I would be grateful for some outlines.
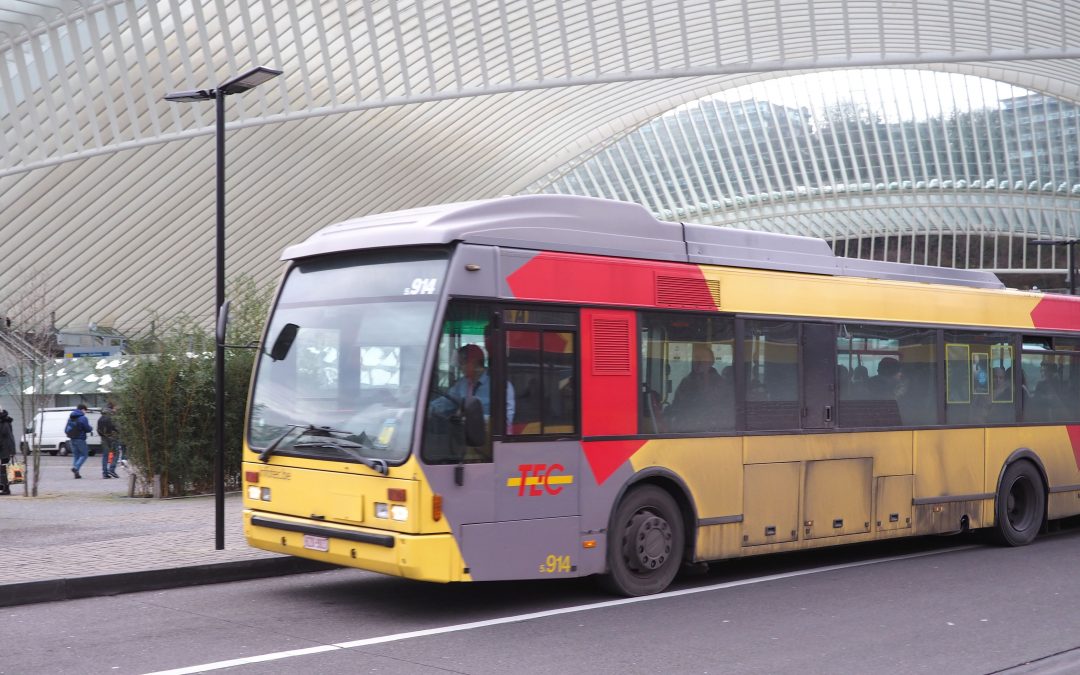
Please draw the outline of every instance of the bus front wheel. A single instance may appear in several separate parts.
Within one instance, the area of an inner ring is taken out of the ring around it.
[[[644,485],[633,489],[626,494],[616,509],[608,535],[608,556],[609,573],[604,579],[605,586],[612,592],[628,596],[640,596],[661,592],[671,583],[682,563],[685,535],[682,517],[678,505],[668,492],[654,485]]]
[[[1007,468],[1001,480],[995,503],[995,532],[997,540],[1001,543],[1010,546],[1021,546],[1031,543],[1041,527],[1046,505],[1046,496],[1041,475],[1032,463],[1025,461],[1016,461]]]

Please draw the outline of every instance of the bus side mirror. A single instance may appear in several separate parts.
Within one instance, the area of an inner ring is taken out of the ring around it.
[[[216,325],[216,339],[218,345],[225,345],[231,301],[227,300],[219,308]]]
[[[482,447],[486,445],[486,422],[484,418],[483,407],[480,399],[472,396],[465,399],[464,408],[465,443],[468,447]]]
[[[288,323],[283,326],[276,339],[269,353],[270,358],[274,361],[280,361],[286,358],[297,335],[299,328],[298,324]]]

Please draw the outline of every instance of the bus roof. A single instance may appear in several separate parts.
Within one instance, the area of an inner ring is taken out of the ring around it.
[[[823,239],[715,226],[659,221],[640,205],[587,197],[558,195],[527,195],[425,207],[357,218],[323,228],[303,242],[286,249],[281,258],[286,260],[360,249],[425,245],[442,245],[458,242],[524,249],[568,252],[631,258],[869,278],[958,285],[985,288],[1005,288],[995,274],[989,272],[837,257]]]

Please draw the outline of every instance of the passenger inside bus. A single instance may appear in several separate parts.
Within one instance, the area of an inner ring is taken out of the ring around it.
[[[854,367],[851,374],[851,378],[850,397],[854,399],[864,399],[868,398],[869,376],[868,368],[864,365],[860,364]]]
[[[668,427],[671,431],[680,432],[712,431],[731,428],[733,419],[732,383],[725,384],[724,379],[714,366],[715,356],[709,344],[699,342],[692,345],[691,370],[678,385],[672,402],[665,412]]]
[[[877,368],[877,374],[868,381],[869,398],[875,400],[897,400],[902,393],[903,377],[898,359],[891,357],[884,357],[880,361]]]
[[[1025,410],[1031,411],[1029,418],[1036,421],[1047,421],[1073,418],[1069,414],[1065,403],[1066,397],[1058,364],[1048,359],[1044,359],[1040,365],[1040,378],[1030,395],[1030,405],[1025,404]]]

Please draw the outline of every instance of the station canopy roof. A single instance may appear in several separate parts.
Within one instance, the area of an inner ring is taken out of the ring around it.
[[[2,249],[0,313],[30,324],[51,313],[59,326],[104,321],[130,334],[146,328],[153,317],[185,312],[212,320],[214,297],[214,103],[168,103],[167,92],[211,88],[255,64],[280,69],[284,75],[227,100],[227,265],[230,276],[244,274],[270,284],[280,275],[280,252],[330,223],[381,212],[518,193],[600,144],[688,101],[759,80],[818,70],[901,66],[982,76],[1080,102],[1080,16],[1067,0],[992,3],[939,0],[916,3],[870,0],[824,3],[807,0],[427,0],[412,2],[360,0],[234,2],[170,0],[0,0],[0,239]]]

